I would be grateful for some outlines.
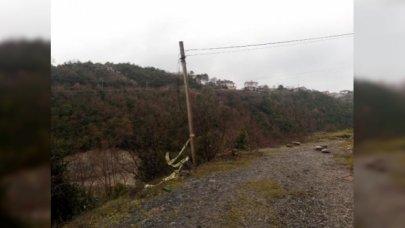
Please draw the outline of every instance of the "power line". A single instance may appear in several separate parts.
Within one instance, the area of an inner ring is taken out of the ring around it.
[[[301,39],[273,42],[266,43],[250,44],[246,45],[226,46],[221,47],[205,48],[199,48],[189,49],[185,50],[188,52],[197,51],[208,51],[213,50],[230,49],[241,48],[252,47],[263,46],[279,44],[284,44],[300,42],[307,41],[314,41],[331,38],[331,39],[335,38],[339,38],[353,35],[355,33],[343,33],[345,34],[330,35],[328,36],[316,37]]]
[[[328,38],[320,40],[305,41],[297,43],[289,43],[277,45],[262,47],[258,48],[254,48],[237,50],[224,51],[216,52],[206,52],[202,53],[192,54],[186,55],[189,56],[196,56],[211,55],[218,54],[231,53],[242,52],[258,50],[266,49],[271,48],[275,48],[288,46],[292,46],[308,44],[318,42],[331,40],[340,38],[344,38],[343,37],[339,37],[337,38]]]

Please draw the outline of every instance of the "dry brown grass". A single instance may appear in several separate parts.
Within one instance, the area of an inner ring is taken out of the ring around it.
[[[115,200],[110,201],[97,208],[87,212],[77,217],[72,221],[63,227],[69,228],[94,227],[111,227],[118,224],[123,219],[130,216],[130,210],[138,205],[142,202],[138,199],[131,199],[127,196],[123,196]]]
[[[312,142],[319,142],[332,140],[349,138],[353,136],[353,129],[343,129],[345,130],[341,130],[332,132],[319,132],[315,133],[308,137],[307,138],[306,140]]]
[[[261,156],[263,156],[263,152],[252,152],[248,153],[246,152],[239,157],[235,158],[219,160],[202,164],[193,172],[193,176],[200,177],[208,175],[212,173],[221,172],[238,168],[250,165],[254,160]]]

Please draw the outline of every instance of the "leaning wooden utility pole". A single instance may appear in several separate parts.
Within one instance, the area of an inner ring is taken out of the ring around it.
[[[180,53],[180,58],[182,66],[183,71],[183,75],[185,90],[188,118],[189,132],[190,138],[191,154],[193,165],[195,166],[197,165],[196,160],[195,150],[194,143],[194,132],[193,128],[192,111],[190,101],[189,91],[188,84],[188,78],[186,64],[185,58],[186,58],[185,54],[183,41],[179,41]]]

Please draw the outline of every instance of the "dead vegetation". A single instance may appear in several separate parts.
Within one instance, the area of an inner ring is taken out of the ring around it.
[[[334,154],[334,159],[338,162],[347,166],[352,171],[353,171],[353,167],[354,163],[353,155],[351,154],[344,154],[346,155],[338,154]]]
[[[341,130],[333,132],[319,132],[315,133],[308,137],[307,137],[306,141],[311,142],[322,142],[330,140],[343,139],[352,139],[353,135],[353,129],[343,129],[345,130]]]
[[[132,153],[128,151],[118,150],[110,150],[92,150],[84,153],[80,153],[64,158],[68,165],[68,171],[67,176],[71,183],[77,184],[82,189],[89,193],[99,196],[105,196],[110,194],[117,185],[135,187],[135,178],[137,175],[139,164],[139,159]]]
[[[243,188],[247,190],[253,191],[260,194],[268,200],[275,198],[283,197],[286,193],[286,191],[277,183],[273,181],[269,180],[261,180],[257,181],[250,181],[245,183],[241,188]]]
[[[123,196],[118,199],[110,201],[95,209],[87,212],[79,216],[67,225],[63,226],[67,228],[104,227],[110,227],[118,224],[121,220],[127,216],[130,216],[131,209],[139,205],[142,202],[138,199],[131,199],[127,196]]]
[[[260,151],[245,152],[247,151],[240,153],[239,153],[237,157],[229,157],[203,164],[196,169],[193,174],[193,176],[200,177],[205,176],[212,173],[221,172],[250,165],[254,159],[256,159],[264,154]]]
[[[252,219],[258,218],[260,223],[264,222],[265,223],[272,227],[282,227],[279,215],[274,207],[272,202],[275,200],[287,197],[293,197],[297,198],[312,197],[313,193],[307,190],[298,190],[288,191],[285,189],[278,183],[272,180],[266,179],[261,180],[249,181],[242,184],[238,190],[237,195],[233,200],[227,203],[225,215],[225,222],[224,226],[229,227],[245,227],[255,223]]]
[[[337,161],[337,162],[347,166],[351,171],[352,173],[353,171],[354,162],[353,147],[353,140],[347,140],[342,142],[341,141],[340,146],[339,146],[342,152],[337,154],[333,154],[335,161]]]

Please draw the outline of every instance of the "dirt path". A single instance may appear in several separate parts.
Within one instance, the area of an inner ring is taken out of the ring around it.
[[[265,227],[352,227],[353,219],[353,186],[350,169],[336,160],[336,155],[345,153],[342,147],[343,141],[326,141],[332,153],[324,154],[313,149],[314,143],[305,144],[297,147],[263,150],[263,155],[246,164],[236,168],[218,172],[212,172],[198,177],[194,176],[187,178],[177,187],[166,193],[147,199],[138,206],[131,209],[130,215],[121,222],[117,227]]]

